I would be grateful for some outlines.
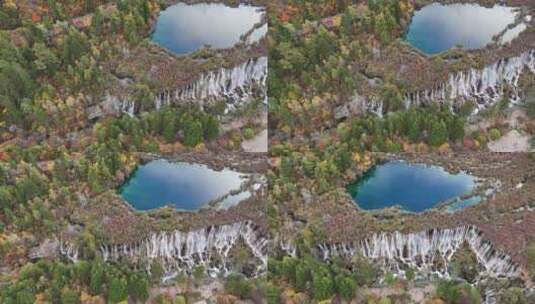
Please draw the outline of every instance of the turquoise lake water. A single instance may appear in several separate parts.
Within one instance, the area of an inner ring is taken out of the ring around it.
[[[354,183],[348,186],[349,192],[360,208],[367,210],[379,209],[399,205],[405,210],[413,212],[420,212],[434,207],[441,203],[471,193],[475,186],[474,178],[466,173],[450,174],[440,167],[420,164],[412,164],[401,161],[390,161],[373,167]]]
[[[435,3],[426,6],[415,12],[405,38],[412,45],[426,54],[436,54],[447,50],[459,45],[466,49],[473,49],[482,48],[492,41],[493,36],[499,34],[503,31],[510,25],[514,23],[517,14],[513,8],[499,5],[489,8],[474,4],[450,4],[444,5]],[[513,33],[508,35],[518,35],[519,33]],[[511,40],[510,36],[507,40]]]
[[[191,5],[179,3],[169,7],[161,12],[158,18],[152,38],[154,42],[171,51],[176,54],[187,54],[199,49],[205,45],[209,45],[213,48],[227,48],[231,47],[239,41],[241,35],[246,33],[253,28],[253,26],[261,21],[263,10],[259,7],[245,5],[241,5],[237,7],[231,7],[218,3],[203,3]]]
[[[243,182],[243,174],[227,169],[220,171],[213,170],[204,165],[175,162],[170,162],[166,160],[154,160],[138,167],[123,186],[119,190],[120,195],[137,210],[148,210],[165,206],[171,205],[180,210],[195,211],[210,201],[219,198],[233,190],[238,190]],[[242,193],[227,197],[221,204],[226,207],[234,204],[248,197]]]
[[[463,209],[467,207],[479,204],[482,200],[481,196],[475,196],[464,199],[460,199],[456,200],[449,205],[448,206],[446,210],[452,213]]]

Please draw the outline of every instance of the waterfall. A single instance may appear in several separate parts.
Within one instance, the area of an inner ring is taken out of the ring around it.
[[[466,243],[473,252],[484,271],[479,275],[483,279],[487,278],[506,277],[513,278],[521,276],[521,268],[512,261],[511,257],[495,249],[489,241],[483,238],[481,231],[474,226],[462,226],[457,228],[441,229],[434,229],[411,233],[376,233],[365,239],[353,242],[330,244],[326,243],[320,244],[313,251],[321,260],[328,261],[336,257],[349,260],[358,255],[368,259],[386,271],[390,271],[401,276],[405,275],[405,265],[414,269],[425,275],[435,274],[443,278],[450,278],[448,266],[457,251]],[[277,240],[279,249],[286,254],[293,257],[297,257],[295,245],[291,240]],[[484,304],[496,304],[497,291],[492,288],[484,288]]]
[[[78,254],[79,256],[78,248],[76,248],[73,244],[59,241],[59,250],[60,254],[64,256],[69,260],[75,264],[78,260]]]
[[[496,296],[496,291],[492,289],[487,289],[486,291],[485,289],[484,300],[484,304],[495,304],[497,303]]]
[[[431,89],[418,91],[410,93],[405,96],[405,105],[407,108],[414,105],[418,106],[428,102],[437,102],[449,104],[452,106],[455,101],[463,102],[467,100],[475,100],[477,104],[475,111],[476,113],[500,100],[503,96],[505,87],[509,87],[513,90],[508,96],[512,102],[518,102],[520,98],[518,90],[518,82],[522,73],[527,69],[535,74],[535,50],[531,50],[516,57],[505,58],[481,69],[477,69],[473,68],[466,71],[460,71],[449,75],[448,81],[440,84]]]
[[[88,118],[91,119],[99,118],[106,115],[116,115],[124,113],[130,116],[134,116],[136,107],[136,105],[129,95],[110,94],[110,92],[106,92],[101,102],[95,105],[89,106],[87,109]]]
[[[268,60],[266,56],[253,58],[232,68],[222,68],[202,74],[194,81],[184,86],[170,90],[166,90],[157,94],[154,101],[155,108],[159,109],[164,105],[170,105],[174,103],[194,103],[203,106],[215,101],[222,100],[226,102],[226,112],[232,111],[252,98],[261,98],[267,105],[267,68]],[[133,116],[139,111],[139,107],[129,94],[112,94],[107,92],[100,103],[88,107],[87,112],[89,119],[93,119],[101,117],[105,115],[117,115],[123,113]],[[128,90],[130,82],[118,79],[118,83],[124,90]]]
[[[286,241],[282,240],[278,243],[280,244],[280,249],[289,256],[296,258],[297,256],[297,249],[294,243],[290,241]]]
[[[409,266],[425,273],[435,273],[443,277],[449,277],[448,266],[457,250],[466,242],[476,256],[479,263],[483,266],[486,274],[492,277],[516,277],[520,275],[520,271],[518,265],[514,263],[510,257],[494,249],[491,243],[484,239],[481,233],[475,226],[465,226],[451,229],[437,229],[405,234],[399,232],[389,233],[379,233],[356,243],[322,244],[318,247],[321,259],[328,260],[335,256],[349,258],[359,254],[374,261],[378,261],[391,270],[402,274],[401,265]],[[444,267],[440,268],[435,262],[438,261],[443,262]]]
[[[214,276],[220,273],[226,274],[233,270],[230,260],[231,250],[237,246],[240,240],[248,247],[255,258],[259,260],[254,276],[263,273],[267,267],[267,254],[268,240],[262,236],[255,225],[251,222],[240,222],[231,224],[218,226],[211,226],[187,232],[177,230],[169,232],[156,232],[140,242],[111,245],[101,244],[100,251],[104,261],[115,261],[121,259],[126,259],[146,265],[149,269],[153,261],[161,262],[168,280],[179,272],[190,272],[197,266],[204,266],[208,274]],[[62,246],[61,254],[66,256],[72,261],[77,261],[78,251],[72,244]]]
[[[429,103],[436,102],[448,105],[452,109],[458,109],[463,102],[470,100],[476,101],[476,107],[473,114],[491,106],[500,100],[504,96],[506,87],[512,89],[507,97],[514,103],[518,102],[521,98],[518,88],[518,83],[521,75],[527,70],[535,74],[535,50],[531,50],[516,57],[504,58],[481,69],[471,69],[450,74],[447,81],[440,83],[429,89],[412,92],[405,95],[404,104],[407,109],[413,106],[420,106]],[[373,96],[365,97],[356,93],[349,101],[335,108],[333,117],[337,120],[364,113],[373,113],[381,117],[384,111],[384,102]]]
[[[263,56],[258,58],[251,59],[235,67],[229,69],[223,68],[203,74],[195,81],[185,86],[172,90],[162,92],[156,96],[155,105],[158,110],[163,105],[184,102],[193,102],[202,105],[210,101],[223,98],[227,100],[227,111],[229,111],[253,97],[257,95],[263,99],[267,96],[267,88],[266,84],[267,74],[267,57]],[[255,90],[261,90],[257,94]]]
[[[353,115],[359,115],[363,113],[373,113],[380,117],[384,116],[383,115],[384,107],[383,101],[379,99],[372,96],[370,97],[365,97],[355,93],[349,102],[339,106],[334,109],[334,119],[338,120],[349,117]]]

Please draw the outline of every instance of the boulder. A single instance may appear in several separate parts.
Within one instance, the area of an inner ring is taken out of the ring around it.
[[[100,106],[96,105],[94,106],[88,107],[86,111],[88,116],[88,119],[91,120],[98,118],[103,116],[104,114]]]
[[[57,257],[59,250],[59,241],[56,239],[46,239],[42,244],[29,250],[28,256],[32,260],[46,258],[53,258]]]
[[[334,116],[335,120],[339,120],[347,118],[350,116],[349,108],[348,108],[347,104],[345,104],[335,108],[334,112]]]
[[[306,204],[310,204],[312,201],[312,195],[308,189],[303,188],[302,190],[301,188],[301,194],[305,203]]]

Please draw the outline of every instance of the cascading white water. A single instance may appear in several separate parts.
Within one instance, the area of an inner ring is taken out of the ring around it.
[[[64,256],[72,262],[75,263],[78,261],[79,252],[77,248],[72,244],[67,242],[59,242],[59,250],[60,254]]]
[[[334,113],[334,118],[337,120],[349,117],[352,115],[359,115],[363,113],[373,113],[382,118],[383,112],[383,101],[374,97],[365,97],[355,93],[350,101],[346,103],[335,108]]]
[[[405,105],[407,108],[414,105],[418,106],[430,102],[437,102],[451,105],[452,106],[457,102],[462,103],[467,100],[475,100],[477,104],[475,111],[476,113],[500,100],[504,95],[504,91],[508,86],[512,91],[508,97],[513,102],[517,102],[520,98],[518,90],[518,82],[522,73],[528,70],[535,74],[535,50],[530,50],[517,57],[505,58],[481,69],[472,69],[451,74],[447,82],[438,85],[431,89],[414,92],[410,93],[405,96]]]
[[[294,258],[297,257],[297,249],[294,243],[290,241],[283,241],[283,240],[279,242],[281,250],[287,254],[288,255]]]
[[[195,81],[183,87],[161,93],[156,96],[155,103],[157,110],[163,105],[184,102],[193,102],[202,105],[212,100],[223,98],[227,99],[227,110],[232,110],[237,106],[247,101],[250,97],[255,96],[255,89],[261,89],[261,96],[257,97],[265,98],[267,95],[266,78],[267,80],[267,57],[266,56],[250,59],[246,62],[230,69],[223,68],[203,74]]]
[[[118,95],[114,95],[107,92],[104,97],[102,101],[98,104],[91,106],[87,107],[88,118],[93,119],[101,117],[107,115],[115,115],[123,113],[127,114],[130,116],[134,116],[135,112],[135,103],[130,96]]]
[[[375,264],[381,265],[383,270],[393,272],[398,275],[405,275],[404,265],[418,270],[422,275],[433,274],[446,278],[450,277],[448,266],[457,251],[466,243],[473,252],[484,270],[479,277],[483,279],[490,277],[505,277],[512,278],[521,276],[521,271],[518,265],[513,262],[511,257],[494,249],[491,243],[483,238],[482,234],[475,226],[463,226],[449,229],[436,229],[404,234],[399,232],[389,233],[377,233],[366,239],[354,243],[320,244],[315,251],[321,259],[328,261],[335,257],[339,257],[349,260],[358,255],[367,258]],[[278,240],[279,249],[286,254],[293,257],[297,256],[295,244],[288,240]],[[484,291],[484,304],[496,304],[496,290],[487,287]]]
[[[319,251],[322,259],[327,260],[335,256],[349,258],[359,254],[376,262],[382,262],[389,270],[400,271],[402,265],[410,266],[424,273],[434,273],[444,277],[449,277],[448,266],[455,253],[466,242],[475,254],[478,261],[485,270],[485,274],[494,277],[516,277],[520,275],[520,271],[518,267],[509,256],[499,252],[493,248],[492,244],[484,239],[478,229],[472,226],[464,226],[451,229],[437,229],[405,234],[399,232],[375,234],[369,238],[355,243],[347,243],[330,245],[326,244],[319,245]],[[444,267],[438,267],[436,261],[443,262]]]
[[[496,296],[496,291],[492,289],[487,289],[486,291],[485,289],[484,300],[484,304],[495,304],[497,303]]]
[[[227,225],[206,227],[202,229],[185,232],[178,231],[153,233],[147,238],[134,244],[104,245],[100,246],[100,253],[105,261],[125,258],[135,262],[141,262],[149,267],[154,260],[160,262],[165,271],[168,280],[179,272],[188,272],[197,266],[204,266],[209,275],[216,275],[220,273],[226,274],[232,270],[229,260],[231,251],[241,239],[251,252],[259,261],[256,271],[256,275],[260,274],[266,270],[267,264],[267,254],[268,240],[259,233],[257,228],[252,222],[239,222]],[[63,243],[59,252],[66,256],[72,261],[76,261],[78,256],[78,249],[71,244]]]
[[[446,104],[451,108],[459,108],[461,104],[469,100],[477,102],[473,115],[496,103],[504,96],[506,87],[511,90],[507,97],[514,103],[520,101],[520,93],[518,89],[518,83],[521,75],[528,70],[535,74],[535,50],[531,50],[516,57],[505,58],[481,69],[472,69],[465,71],[460,71],[449,75],[448,81],[441,83],[430,89],[413,92],[406,94],[404,100],[405,108],[432,103]],[[383,116],[384,108],[383,101],[373,97],[366,97],[355,94],[350,101],[336,108],[334,112],[335,119],[340,119],[363,113],[373,113],[379,116]]]
[[[184,103],[190,102],[203,106],[217,100],[224,100],[226,103],[226,112],[231,111],[240,105],[245,103],[252,98],[262,98],[267,105],[267,68],[268,60],[266,56],[253,58],[233,68],[222,68],[202,74],[199,78],[187,85],[176,89],[163,91],[156,95],[154,102],[156,110],[165,105]],[[90,119],[97,118],[106,115],[116,115],[122,113],[134,116],[139,107],[129,94],[120,94],[118,95],[107,93],[99,104],[88,107],[87,112]],[[127,81],[118,80],[119,84],[127,91],[129,83]]]

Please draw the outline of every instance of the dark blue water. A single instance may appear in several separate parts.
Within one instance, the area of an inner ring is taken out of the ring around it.
[[[467,49],[473,49],[482,48],[492,41],[493,36],[499,34],[515,21],[516,14],[513,8],[497,5],[491,8],[487,8],[476,4],[454,4],[444,5],[435,3],[424,7],[415,13],[406,36],[406,40],[412,45],[427,54],[434,54],[442,52],[459,45]]]
[[[170,204],[181,210],[196,210],[203,206],[210,201],[219,198],[233,190],[239,189],[243,181],[243,174],[229,170],[215,171],[203,165],[174,162],[163,160],[156,160],[139,166],[129,179],[119,190],[121,196],[137,210],[147,210],[162,207]],[[236,195],[228,197],[229,202],[225,201],[221,204],[227,205],[236,203]],[[247,198],[242,195],[240,198]]]
[[[263,11],[258,7],[243,5],[237,7],[229,7],[222,4],[211,4],[205,3],[190,5],[182,3],[171,6],[161,12],[156,24],[155,31],[152,37],[153,41],[176,54],[184,54],[189,53],[201,48],[205,45],[209,45],[214,48],[227,48],[231,47],[239,41],[241,35],[252,29],[254,25],[260,22]]]
[[[362,178],[355,183],[348,186],[349,192],[360,208],[368,210],[377,209],[399,205],[406,210],[414,212],[420,212],[434,207],[440,203],[470,193],[475,186],[473,177],[465,173],[451,174],[440,167],[396,161],[392,161],[374,167],[364,174]]]

